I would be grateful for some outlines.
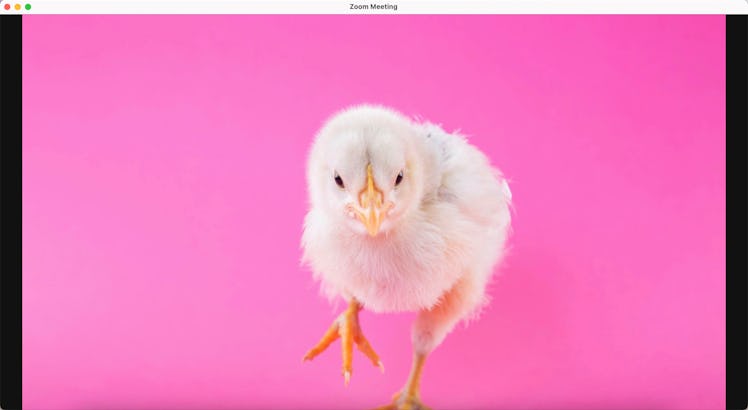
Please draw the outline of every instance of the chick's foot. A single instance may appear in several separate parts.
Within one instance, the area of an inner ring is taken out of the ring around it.
[[[392,403],[381,407],[374,410],[432,410],[420,401],[416,394],[403,394],[403,392],[399,392],[394,395]]]
[[[356,344],[360,351],[366,355],[374,365],[384,371],[383,364],[363,334],[358,321],[358,313],[362,307],[357,302],[352,301],[346,310],[333,323],[328,329],[320,341],[304,355],[303,361],[311,360],[327,349],[327,347],[340,337],[341,341],[342,355],[343,364],[342,369],[346,387],[350,381],[352,370],[352,359],[353,345]]]

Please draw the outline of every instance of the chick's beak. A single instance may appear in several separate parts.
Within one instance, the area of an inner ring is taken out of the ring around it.
[[[392,204],[383,205],[383,192],[379,190],[374,182],[371,163],[367,167],[367,175],[366,188],[359,193],[359,201],[360,209],[355,209],[355,213],[357,217],[365,226],[370,236],[375,237],[379,231],[381,223]]]

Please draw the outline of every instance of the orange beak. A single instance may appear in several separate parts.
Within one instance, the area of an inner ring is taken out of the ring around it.
[[[378,189],[374,182],[371,163],[367,167],[367,176],[366,187],[359,193],[359,204],[361,209],[354,209],[356,216],[365,226],[370,236],[375,237],[379,231],[380,226],[383,219],[390,206],[383,204],[383,195],[382,191]]]

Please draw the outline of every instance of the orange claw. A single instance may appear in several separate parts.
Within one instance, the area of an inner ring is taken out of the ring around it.
[[[374,365],[384,372],[384,367],[375,351],[373,349],[361,330],[358,320],[358,312],[362,309],[357,301],[352,300],[348,307],[333,323],[328,329],[320,341],[304,355],[303,361],[311,360],[324,351],[339,337],[341,338],[342,358],[342,370],[345,386],[349,384],[352,372],[352,360],[353,344],[371,360]]]
[[[311,360],[322,352],[339,337],[339,325],[337,319],[328,329],[319,342],[311,349],[304,356],[302,361],[306,361]]]
[[[374,366],[377,366],[384,373],[384,367],[376,352],[373,349],[368,341],[360,330],[355,340],[357,344],[358,349],[363,353],[370,359]]]

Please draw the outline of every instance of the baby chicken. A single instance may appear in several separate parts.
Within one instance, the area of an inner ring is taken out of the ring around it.
[[[331,299],[342,297],[349,306],[333,323],[316,346],[306,353],[303,360],[312,360],[340,336],[342,345],[344,383],[349,384],[352,368],[352,350],[354,343],[377,366],[383,369],[381,361],[361,331],[357,313],[364,308],[377,312],[418,311],[412,330],[414,358],[409,379],[388,408],[407,409],[425,408],[419,398],[419,381],[426,356],[438,346],[457,323],[475,316],[486,302],[486,287],[496,264],[501,260],[510,226],[510,192],[507,182],[482,153],[459,135],[450,134],[433,124],[416,122],[388,108],[364,105],[344,110],[327,121],[317,135],[311,149],[307,171],[310,209],[305,219],[302,241],[304,263],[310,267],[323,292]]]

